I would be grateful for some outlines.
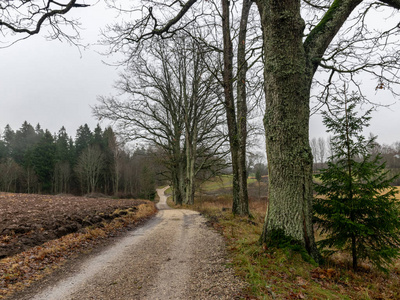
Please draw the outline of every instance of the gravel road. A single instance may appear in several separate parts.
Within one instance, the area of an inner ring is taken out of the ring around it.
[[[222,237],[216,232],[206,226],[206,220],[196,212],[188,210],[174,210],[169,208],[166,203],[165,188],[157,191],[160,197],[158,205],[159,213],[142,227],[130,232],[116,243],[94,256],[81,262],[79,269],[66,276],[60,281],[49,285],[43,290],[38,292],[34,295],[28,294],[25,299],[43,300],[90,299],[235,299],[240,299],[239,293],[245,284],[234,276],[232,269],[226,267],[226,260],[225,245]]]

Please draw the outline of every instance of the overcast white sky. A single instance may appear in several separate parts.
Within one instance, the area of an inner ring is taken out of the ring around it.
[[[381,90],[375,91],[375,88],[378,82],[372,81],[363,82],[363,90],[369,101],[377,104],[388,105],[388,107],[378,106],[375,111],[372,112],[371,117],[370,126],[365,129],[364,132],[367,136],[371,133],[378,137],[377,141],[382,144],[392,144],[395,142],[400,141],[400,99],[393,97],[392,93],[387,90]],[[310,122],[310,138],[315,137],[327,137],[326,129],[322,123],[322,117],[318,114],[312,116]],[[370,108],[365,105],[363,108],[363,112]]]
[[[93,129],[98,122],[92,115],[90,106],[96,105],[96,96],[101,95],[108,95],[113,92],[112,84],[117,77],[117,69],[104,64],[101,60],[113,61],[95,52],[106,49],[99,46],[94,45],[80,54],[78,48],[65,42],[55,41],[46,41],[43,33],[17,43],[8,48],[0,49],[0,128],[1,132],[8,123],[14,130],[18,129],[25,120],[34,126],[39,122],[43,129],[48,129],[53,133],[65,126],[69,135],[75,136],[77,127],[86,123]],[[81,32],[83,44],[96,43],[99,38],[99,30],[115,19],[112,11],[105,9],[100,3],[93,7],[77,9],[77,16],[82,15],[81,21],[83,30]]]
[[[96,96],[101,95],[108,95],[114,93],[112,86],[118,72],[116,68],[105,65],[102,60],[112,61],[112,58],[106,58],[95,52],[103,49],[98,46],[93,46],[88,50],[82,52],[82,58],[76,47],[57,41],[46,41],[42,35],[38,35],[5,49],[0,49],[0,132],[8,123],[16,131],[25,120],[34,126],[39,122],[44,129],[48,129],[53,133],[58,132],[61,126],[65,126],[69,135],[75,136],[77,127],[86,123],[93,129],[98,122],[92,115],[90,106],[96,105]],[[379,136],[378,142],[391,144],[396,141],[400,141],[400,102],[398,102],[389,109],[381,108],[374,114],[369,131]],[[82,43],[95,43],[99,38],[99,29],[115,20],[112,11],[106,10],[100,2],[95,7],[85,8],[78,12],[82,15]],[[374,93],[376,84],[371,82],[364,84],[371,101],[386,103],[392,103],[396,101],[388,91],[381,91]],[[319,116],[312,116],[310,127],[311,137],[327,136]]]

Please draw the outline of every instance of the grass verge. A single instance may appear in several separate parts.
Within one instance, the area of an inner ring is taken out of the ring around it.
[[[237,275],[249,282],[249,287],[242,296],[247,299],[400,299],[400,260],[395,264],[389,274],[384,274],[374,269],[368,264],[363,264],[360,272],[354,273],[351,269],[348,257],[344,255],[339,255],[328,261],[324,265],[318,266],[307,263],[301,258],[300,254],[287,250],[267,248],[258,242],[262,229],[266,208],[266,201],[250,199],[250,209],[254,219],[250,219],[233,216],[231,212],[232,200],[229,194],[215,194],[219,196],[205,196],[197,197],[193,207],[183,206],[183,208],[195,209],[207,217],[212,226],[216,229],[225,237],[232,265]],[[171,207],[175,207],[170,198],[168,203]],[[250,185],[250,190],[254,185]]]

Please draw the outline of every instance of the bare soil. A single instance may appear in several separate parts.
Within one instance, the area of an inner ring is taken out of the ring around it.
[[[84,228],[90,226],[102,226],[102,221],[109,221],[122,215],[127,214],[127,210],[134,211],[138,206],[146,201],[142,200],[76,197],[68,195],[46,195],[24,194],[0,193],[0,259],[17,254],[35,246],[40,245],[47,241],[59,238],[70,233],[78,232]]]

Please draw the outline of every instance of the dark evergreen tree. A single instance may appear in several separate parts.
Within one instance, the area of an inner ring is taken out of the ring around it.
[[[17,163],[27,168],[31,165],[31,151],[36,142],[38,142],[38,138],[34,128],[26,120],[22,125],[20,129],[16,131],[15,137],[12,146],[12,157],[15,161]]]
[[[69,160],[71,165],[73,165],[76,161],[76,146],[72,137],[70,137],[68,142],[70,153]]]
[[[56,157],[55,157],[57,161],[70,161],[70,152],[69,137],[64,126],[62,126],[62,127],[59,131],[56,138]]]
[[[35,128],[35,132],[37,136],[37,140],[41,139],[44,135],[45,132],[44,131],[41,127],[39,123],[38,123]]]
[[[333,153],[328,161],[328,167],[322,170],[317,177],[322,182],[315,187],[318,194],[314,202],[315,219],[325,238],[318,243],[322,249],[330,249],[323,251],[328,255],[338,251],[343,251],[351,253],[354,271],[357,269],[359,259],[368,260],[383,271],[400,253],[400,210],[399,203],[395,200],[396,189],[390,185],[394,178],[389,176],[379,154],[373,157],[369,154],[374,146],[376,137],[365,138],[362,134],[362,130],[369,125],[371,109],[359,117],[356,112],[356,106],[360,99],[354,94],[348,99],[336,99],[337,106],[331,108],[331,112],[323,113],[324,123],[333,135],[331,140]]]
[[[72,174],[72,162],[71,157],[73,149],[71,149],[70,140],[68,135],[64,126],[59,130],[59,131],[56,137],[56,143],[55,164],[53,185],[53,191],[56,193],[68,193]]]
[[[77,131],[75,143],[76,157],[80,157],[79,156],[82,152],[84,150],[92,143],[93,139],[93,134],[87,124],[83,124],[85,125],[79,127]]]
[[[104,146],[104,150],[103,150],[105,158],[104,165],[104,171],[103,169],[104,174],[103,179],[104,177],[104,193],[109,194],[113,193],[114,194],[118,193],[119,179],[118,161],[119,155],[119,147],[118,147],[115,134],[111,127],[109,127],[104,130],[102,138],[102,142]]]
[[[4,130],[3,137],[6,149],[7,157],[10,157],[12,152],[12,148],[15,138],[15,133],[11,128],[9,124],[7,124]]]
[[[7,156],[7,147],[6,143],[2,140],[0,140],[0,162],[6,158],[7,158],[8,154]]]
[[[103,138],[103,131],[98,123],[95,129],[93,134],[93,138],[91,142],[91,144],[96,145],[100,147],[100,149],[104,150],[106,144]]]
[[[52,190],[52,183],[54,167],[55,163],[56,147],[52,134],[47,130],[46,130],[43,136],[36,146],[33,150],[32,155],[33,159],[32,161],[33,167],[38,177],[39,183],[41,187],[38,192],[50,193]]]

